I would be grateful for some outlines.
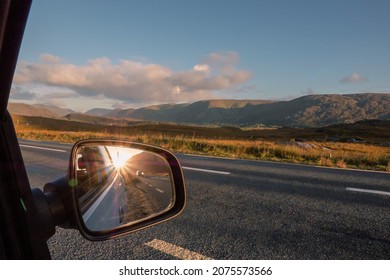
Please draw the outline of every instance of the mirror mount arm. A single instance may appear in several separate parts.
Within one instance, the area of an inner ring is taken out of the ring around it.
[[[45,195],[41,189],[35,188],[32,191],[33,200],[36,206],[39,218],[40,223],[39,227],[42,232],[45,239],[47,240],[52,236],[55,234],[55,226],[53,217],[52,212],[50,208],[47,196]]]
[[[32,190],[33,198],[37,208],[41,223],[42,230],[46,238],[48,239],[55,234],[55,227],[58,226],[65,228],[77,229],[73,205],[71,188],[69,185],[69,179],[68,175],[65,175],[49,183],[45,184],[43,190],[36,188]]]
[[[48,201],[52,214],[55,225],[65,228],[78,229],[75,217],[75,206],[73,202],[72,193],[72,188],[69,184],[69,176],[66,174],[53,181],[45,184],[43,190]]]

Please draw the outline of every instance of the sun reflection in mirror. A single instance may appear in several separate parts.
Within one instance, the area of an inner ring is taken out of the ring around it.
[[[128,160],[134,156],[142,152],[141,150],[131,149],[118,147],[112,146],[107,146],[107,150],[109,151],[112,161],[114,165],[117,169],[123,168]]]

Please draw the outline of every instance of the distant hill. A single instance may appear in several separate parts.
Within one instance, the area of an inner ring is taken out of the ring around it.
[[[46,109],[57,115],[62,117],[67,115],[68,114],[76,113],[75,111],[70,109],[58,107],[59,106],[46,105],[42,104],[38,104],[36,105],[32,105],[33,107]]]
[[[139,109],[119,110],[110,112],[109,116],[124,118],[134,118],[140,120],[174,122],[200,124],[232,125],[243,126],[254,126],[258,125],[273,126],[316,127],[330,125],[340,123],[351,123],[366,119],[377,119],[390,120],[390,94],[380,94],[368,93],[366,94],[359,94],[341,95],[337,94],[321,95],[311,95],[305,96],[288,101],[239,100],[213,100],[201,101],[190,104],[169,104],[147,107]]]
[[[164,104],[162,105],[158,105],[146,107],[138,109],[131,109],[119,111],[115,114],[120,117],[131,118],[147,121],[153,121],[172,122],[176,122],[176,117],[182,110],[188,106],[188,104]]]
[[[352,123],[366,119],[390,119],[390,94],[361,94],[339,95],[334,94],[332,95],[313,95],[305,96],[285,102],[279,102],[262,106],[256,106],[249,108],[243,112],[244,118],[240,118],[242,122],[252,124],[256,122],[264,122],[264,123],[284,126],[307,127],[314,127],[325,126],[340,123]]]
[[[131,118],[140,120],[151,121],[179,122],[201,124],[219,124],[224,123],[223,119],[229,114],[232,109],[242,108],[248,105],[254,105],[271,103],[274,101],[256,100],[208,100],[204,101],[200,101],[190,104],[186,103],[182,104],[169,104],[155,105],[137,109],[114,110],[105,116],[124,118]],[[220,112],[224,112],[221,115]]]
[[[58,114],[54,113],[46,108],[38,107],[37,106],[20,103],[9,103],[8,105],[8,109],[11,114],[14,114],[26,116],[35,116],[39,117],[56,118],[60,117]]]
[[[51,118],[60,118],[68,114],[74,113],[74,111],[73,110],[61,108],[56,106],[52,106],[40,104],[32,105],[21,103],[9,103],[8,105],[8,109],[10,113],[19,115],[28,116],[46,117]]]
[[[90,110],[86,112],[84,113],[88,115],[103,116],[110,113],[113,110],[101,108],[95,108]]]
[[[155,105],[137,109],[111,110],[95,108],[84,114],[72,112],[64,115],[64,109],[39,105],[9,104],[10,113],[27,116],[36,116],[58,118],[65,116],[68,120],[72,120],[96,124],[100,123],[104,124],[125,125],[135,122],[149,121],[154,122],[165,122],[200,125],[234,126],[247,127],[267,126],[290,127],[320,127],[338,124],[347,124],[369,119],[390,120],[390,94],[364,93],[366,94],[342,94],[308,95],[288,101],[244,100],[208,100],[182,104],[169,104]]]

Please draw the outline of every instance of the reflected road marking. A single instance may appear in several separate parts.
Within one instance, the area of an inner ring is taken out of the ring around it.
[[[183,248],[164,241],[156,239],[144,244],[154,249],[170,255],[178,258],[184,260],[213,260],[213,259],[203,255]]]
[[[102,194],[100,194],[98,198],[89,208],[83,215],[83,219],[85,223],[87,223],[89,219],[100,205],[103,200],[106,196],[108,192],[109,192],[116,181],[116,180],[119,175],[120,174],[117,174],[114,179],[112,183],[107,187],[106,188]]]

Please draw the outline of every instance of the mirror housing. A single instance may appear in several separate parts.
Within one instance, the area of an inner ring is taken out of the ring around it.
[[[107,240],[146,228],[165,221],[175,217],[183,211],[186,201],[186,195],[184,179],[181,166],[178,160],[170,151],[154,146],[124,141],[87,139],[78,142],[72,147],[68,171],[66,175],[44,186],[43,193],[38,188],[33,192],[35,203],[40,210],[40,215],[47,226],[47,239],[53,234],[56,225],[66,228],[76,228],[87,240],[96,241]]]

